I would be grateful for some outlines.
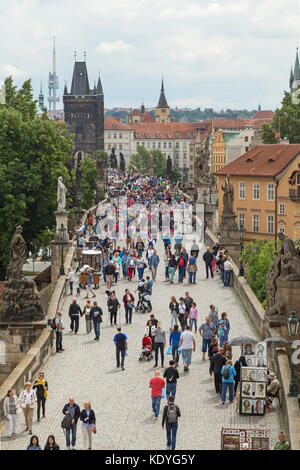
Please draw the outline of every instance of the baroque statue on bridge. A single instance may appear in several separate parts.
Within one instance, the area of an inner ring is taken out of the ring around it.
[[[209,137],[207,137],[204,142],[200,151],[195,157],[195,161],[194,180],[196,187],[205,184],[205,185],[210,184],[210,179],[209,160],[210,156],[209,145]]]
[[[58,207],[58,212],[65,212],[66,208],[66,194],[67,190],[63,182],[63,178],[60,176],[58,179],[57,197]]]
[[[10,261],[8,273],[8,280],[18,280],[23,279],[22,272],[23,266],[26,261],[27,255],[27,248],[26,243],[22,235],[22,227],[18,226],[14,234],[11,242],[10,251]]]
[[[287,318],[292,310],[299,311],[300,299],[300,254],[293,241],[286,235],[280,232],[277,236],[282,243],[281,251],[277,253],[274,261],[269,270],[266,282],[267,298],[267,303],[265,315],[267,320],[274,326],[285,323]]]

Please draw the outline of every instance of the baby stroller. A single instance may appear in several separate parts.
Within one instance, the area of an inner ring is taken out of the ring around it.
[[[150,294],[149,296],[147,292],[145,292],[145,285],[143,281],[141,281],[138,286],[138,290],[137,290],[139,297],[138,302],[135,308],[135,311],[143,313],[150,312],[151,312],[151,309],[149,307],[148,302],[150,299]]]
[[[143,360],[150,361],[153,359],[152,348],[152,341],[150,337],[147,337],[145,336],[142,341],[142,350],[141,354],[139,358],[139,361],[145,361]]]

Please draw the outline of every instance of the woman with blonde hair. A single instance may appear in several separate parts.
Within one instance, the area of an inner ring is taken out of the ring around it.
[[[95,414],[91,407],[91,403],[87,400],[84,404],[84,408],[81,412],[80,417],[81,422],[82,420],[82,427],[84,446],[85,450],[87,447],[87,439],[88,441],[88,450],[92,450],[92,436],[93,432],[96,433],[96,419]]]
[[[24,415],[26,426],[25,432],[29,430],[29,434],[32,435],[32,426],[34,410],[35,403],[37,402],[36,391],[31,388],[31,384],[30,382],[26,382],[25,384],[25,388],[22,392],[19,398],[19,405],[22,407]]]

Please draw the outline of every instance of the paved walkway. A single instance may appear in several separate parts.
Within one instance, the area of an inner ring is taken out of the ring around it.
[[[72,297],[68,297],[64,309],[64,320],[66,327],[63,339],[64,353],[53,355],[44,369],[45,376],[48,381],[50,398],[47,403],[46,418],[39,423],[34,419],[33,432],[39,436],[43,446],[49,434],[53,433],[62,449],[65,449],[65,439],[60,425],[62,418],[61,410],[72,394],[82,409],[84,400],[90,400],[96,415],[98,433],[94,436],[93,449],[124,450],[164,450],[166,445],[166,438],[161,426],[161,420],[155,421],[152,416],[149,381],[154,374],[153,362],[140,363],[138,359],[141,351],[141,342],[148,314],[135,313],[132,325],[126,326],[123,304],[121,310],[121,321],[129,342],[129,352],[125,365],[125,371],[117,370],[115,366],[115,351],[113,343],[115,328],[106,325],[107,313],[105,288],[102,284],[97,293],[97,299],[105,312],[99,344],[93,341],[93,332],[87,337],[83,318],[77,336],[70,333],[67,312]],[[198,449],[220,449],[220,437],[221,427],[259,428],[271,430],[271,447],[276,442],[279,425],[278,413],[272,413],[262,417],[241,417],[235,410],[234,404],[222,406],[215,396],[213,381],[208,372],[208,361],[201,361],[201,341],[198,333],[196,349],[189,374],[184,375],[180,363],[180,377],[177,390],[176,402],[180,407],[182,415],[179,424],[177,439],[177,449],[193,450]],[[198,285],[189,286],[185,280],[183,284],[164,285],[163,246],[160,241],[159,250],[161,261],[152,296],[153,312],[162,323],[163,328],[168,332],[170,325],[170,315],[168,307],[171,295],[175,295],[177,299],[188,290],[196,302],[200,312],[200,322],[204,321],[211,302],[218,306],[219,313],[226,310],[231,322],[231,338],[242,335],[256,337],[256,332],[231,288],[224,288],[218,278],[205,280],[205,269],[201,260],[198,274]],[[23,416],[19,420],[20,434],[10,441],[6,437],[6,431],[2,429],[2,449],[25,449],[29,442],[29,435],[24,433]],[[115,288],[120,304],[126,287],[130,287],[135,296],[137,281],[121,280]],[[83,448],[81,425],[77,427],[77,448]],[[240,347],[233,348],[234,360],[240,356]],[[79,304],[84,305],[85,301],[82,297]]]

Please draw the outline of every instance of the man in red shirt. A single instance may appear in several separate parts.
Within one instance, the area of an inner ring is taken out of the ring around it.
[[[155,373],[155,377],[150,380],[149,384],[149,388],[151,388],[152,406],[153,413],[155,414],[155,418],[157,421],[159,415],[161,398],[162,398],[162,391],[165,387],[165,381],[164,379],[160,377],[160,373],[161,372],[157,371]]]

